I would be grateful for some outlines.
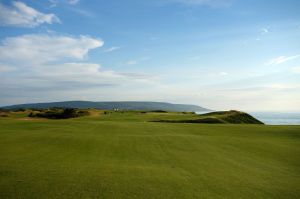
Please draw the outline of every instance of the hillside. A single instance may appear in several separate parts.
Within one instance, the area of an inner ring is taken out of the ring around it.
[[[119,109],[122,110],[154,110],[177,111],[195,111],[193,112],[200,111],[208,111],[210,110],[196,105],[180,104],[176,104],[161,102],[142,102],[132,101],[110,102],[102,102],[80,101],[65,101],[63,102],[38,103],[26,104],[22,104],[3,107],[1,108],[8,109],[33,108],[38,108],[42,109],[54,107],[65,108],[82,108],[80,109],[93,108],[107,110]]]
[[[214,112],[203,114],[198,116],[198,118],[174,120],[175,119],[169,120],[155,120],[155,122],[160,122],[179,123],[202,123],[221,124],[263,124],[263,123],[252,116],[246,113],[238,111],[230,110],[232,111],[226,111]]]

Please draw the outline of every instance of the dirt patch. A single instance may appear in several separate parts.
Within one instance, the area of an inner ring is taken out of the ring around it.
[[[91,110],[90,112],[89,110],[90,116],[95,117],[97,117],[101,115],[101,111],[93,110]]]

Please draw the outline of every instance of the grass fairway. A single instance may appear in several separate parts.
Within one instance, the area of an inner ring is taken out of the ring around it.
[[[274,126],[252,125],[160,123],[145,121],[157,118],[168,119],[168,115],[161,114],[115,113],[68,120],[49,120],[43,119],[27,120],[17,117],[0,118],[0,198],[102,198],[127,198],[131,199],[152,198],[172,199],[197,198],[224,198],[233,199],[237,198],[262,199],[272,198],[277,199],[282,198],[293,199],[300,198],[300,126]],[[178,115],[178,118],[186,116]]]

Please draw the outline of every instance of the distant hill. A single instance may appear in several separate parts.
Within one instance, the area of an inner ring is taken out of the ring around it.
[[[110,102],[101,102],[81,101],[66,101],[62,102],[39,103],[26,104],[22,104],[2,107],[4,109],[36,108],[43,109],[55,107],[64,108],[79,108],[83,109],[88,108],[92,108],[108,110],[118,109],[123,110],[147,110],[145,111],[154,110],[177,111],[181,112],[184,111],[188,112],[191,111],[195,112],[200,111],[198,112],[205,111],[209,111],[211,110],[196,105],[180,104],[174,104],[162,102],[138,102],[132,101]]]
[[[173,120],[157,120],[152,122],[158,122],[177,123],[201,123],[220,124],[265,124],[252,116],[244,112],[232,110],[231,111],[227,111],[213,112],[208,113],[199,115],[199,118],[195,119]]]

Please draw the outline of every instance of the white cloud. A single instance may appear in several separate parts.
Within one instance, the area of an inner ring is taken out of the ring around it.
[[[269,33],[269,29],[267,28],[262,28],[260,32],[261,32],[262,35],[264,35],[268,33]]]
[[[71,10],[76,13],[82,16],[90,18],[94,18],[95,17],[95,13],[92,12],[88,10],[85,10],[81,8],[75,7],[77,8],[72,8]]]
[[[227,76],[229,74],[226,72],[221,72],[217,74],[220,76]]]
[[[79,0],[62,0],[64,1],[58,0],[49,0],[50,4],[50,7],[55,7],[60,3],[64,3],[72,5],[75,5],[79,3],[81,1]]]
[[[147,56],[145,56],[138,59],[135,59],[129,60],[126,62],[124,63],[127,65],[135,65],[141,62],[143,62],[151,59],[151,57]]]
[[[96,83],[103,82],[109,80],[112,84],[111,80],[115,78],[120,78],[124,76],[120,74],[113,71],[107,71],[101,70],[101,65],[99,64],[92,63],[76,62],[70,63],[57,64],[51,65],[47,65],[43,66],[43,68],[36,69],[35,73],[39,74],[39,77],[46,77],[47,79],[51,79],[51,78],[62,81],[65,80],[70,81],[83,82],[87,82],[91,83],[92,82]],[[47,72],[45,74],[44,69],[47,68]]]
[[[28,27],[35,27],[41,24],[45,23],[49,24],[56,23],[60,23],[60,21],[58,17],[54,14],[45,14],[38,11],[26,5],[25,3],[17,1],[13,1],[12,3],[12,7],[10,7],[0,3],[0,25],[3,26],[7,26]]]
[[[171,2],[179,3],[187,5],[202,6],[218,7],[229,6],[231,4],[231,0],[168,0]]]
[[[296,59],[300,57],[300,55],[295,55],[293,56],[280,56],[272,59],[266,62],[265,65],[278,65],[286,62],[292,60]]]
[[[71,100],[78,99],[83,96],[87,97],[90,96],[106,96],[97,94],[104,89],[111,94],[115,94],[122,89],[117,89],[121,86],[134,86],[141,83],[148,85],[152,83],[156,77],[147,74],[115,72],[116,71],[102,69],[101,65],[97,63],[88,63],[83,60],[88,54],[90,50],[101,47],[104,41],[87,36],[81,36],[77,37],[60,35],[30,34],[17,37],[12,37],[2,40],[0,46],[0,90],[1,96],[0,103],[10,103],[14,100],[20,102],[25,99],[31,101],[35,99],[39,101],[44,100],[59,100],[58,95],[65,99],[67,98]],[[115,87],[117,90],[111,88]]]
[[[56,7],[58,3],[58,0],[49,0],[50,4],[50,8]]]
[[[126,65],[135,65],[139,62],[136,60],[130,60],[126,62]]]
[[[37,64],[46,63],[54,61],[58,61],[65,58],[69,58],[81,60],[85,57],[91,49],[94,49],[102,46],[104,42],[102,40],[89,37],[90,36],[81,36],[77,37],[63,36],[40,34],[30,34],[16,37],[12,37],[4,39],[1,43],[0,48],[0,61],[4,61],[12,63],[33,63]]]
[[[120,49],[122,48],[118,46],[115,46],[108,48],[103,51],[103,52],[107,52],[106,53],[115,51]]]
[[[298,67],[293,67],[291,70],[292,72],[300,74],[300,66]]]
[[[68,3],[72,5],[77,5],[75,4],[79,3],[80,0],[68,0]]]

